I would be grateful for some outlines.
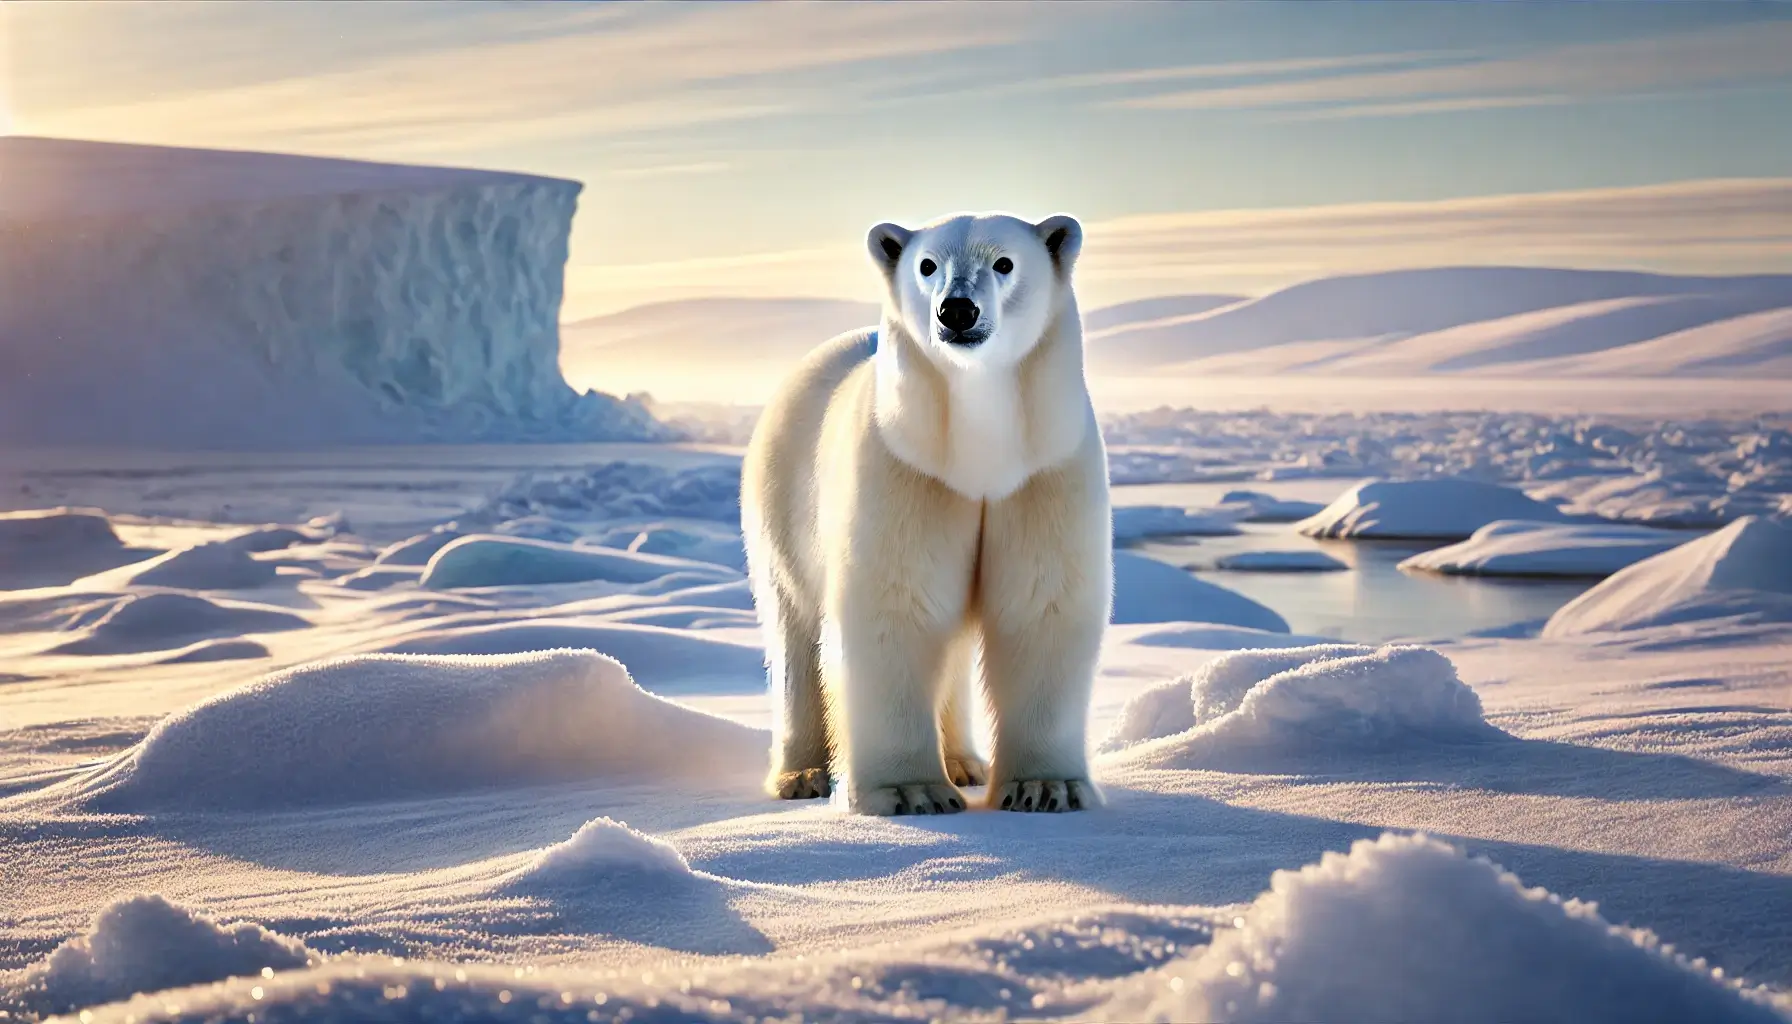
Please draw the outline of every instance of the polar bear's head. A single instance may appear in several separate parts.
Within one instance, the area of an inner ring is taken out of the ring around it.
[[[1071,274],[1082,240],[1082,228],[1071,216],[1052,216],[1035,225],[1009,215],[952,215],[912,230],[887,222],[870,230],[867,248],[889,284],[888,316],[898,321],[937,365],[957,368],[1014,366],[1032,350],[1071,296]]]

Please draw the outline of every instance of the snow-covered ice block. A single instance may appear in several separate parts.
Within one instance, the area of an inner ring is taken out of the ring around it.
[[[1318,513],[1325,507],[1322,503],[1290,499],[1281,499],[1265,493],[1247,490],[1236,490],[1225,492],[1215,510],[1235,515],[1240,521],[1266,523],[1296,522]]]
[[[1717,532],[1686,543],[1622,569],[1558,610],[1545,625],[1542,636],[1555,638],[1739,616],[1761,621],[1792,621],[1792,526],[1756,517],[1745,517]]]
[[[1615,925],[1601,917],[1596,905],[1531,887],[1493,863],[1427,837],[1387,835],[1354,843],[1348,854],[1327,852],[1318,863],[1274,873],[1269,887],[1205,948],[1168,966],[1133,979],[1092,1017],[1104,1020],[1253,1022],[1336,1021],[1605,1024],[1696,1021],[1782,1023],[1759,992],[1746,990],[1699,960],[1688,960],[1647,931]]]
[[[422,586],[433,589],[549,584],[596,581],[626,584],[643,583],[677,573],[696,573],[715,583],[738,575],[711,563],[648,554],[491,535],[472,535],[452,541],[432,556],[420,580]]]
[[[206,542],[166,553],[76,581],[74,585],[84,589],[118,589],[149,586],[193,590],[228,590],[257,588],[273,581],[277,574],[276,565],[253,558],[250,551],[233,540]]]
[[[670,434],[637,404],[571,388],[560,373],[558,321],[571,223],[581,186],[578,182],[512,173],[40,138],[0,137],[0,232],[0,337],[6,337],[10,372],[0,376],[0,439],[75,443],[293,446],[318,443],[488,439],[657,440]]]
[[[1516,489],[1479,481],[1456,479],[1396,481],[1378,480],[1359,483],[1318,513],[1298,523],[1299,532],[1318,537],[1363,538],[1463,539],[1490,523],[1502,519],[1560,522],[1564,515],[1554,507],[1535,500]]]
[[[258,975],[264,971],[302,968],[321,959],[299,941],[273,933],[250,921],[227,925],[156,895],[138,895],[116,901],[96,913],[87,931],[62,943],[43,960],[24,970],[11,986],[0,981],[0,1002],[16,1004],[36,1014],[68,1013],[87,1006],[125,999],[134,994],[217,981],[230,977]]]
[[[752,785],[762,768],[766,739],[762,732],[655,697],[638,687],[618,661],[592,651],[560,650],[491,657],[361,655],[312,663],[273,673],[162,719],[141,742],[81,776],[41,792],[86,808],[120,811],[277,807],[342,803],[583,778],[691,780]]]
[[[177,648],[202,638],[230,637],[307,628],[311,622],[296,614],[271,607],[230,601],[216,601],[190,594],[155,592],[121,596],[100,618],[81,627],[82,635],[53,648],[56,654],[108,655]]]
[[[1174,506],[1144,505],[1119,507],[1112,509],[1114,542],[1122,543],[1156,537],[1185,536],[1218,536],[1235,535],[1241,532],[1232,517]]]
[[[1242,651],[1221,655],[1196,674],[1139,694],[1101,749],[1120,750],[1128,761],[1155,768],[1193,768],[1223,763],[1271,761],[1321,750],[1372,751],[1394,749],[1417,742],[1475,741],[1505,736],[1485,722],[1478,696],[1460,681],[1451,661],[1433,648],[1388,645],[1376,651],[1350,645],[1325,645],[1306,648]],[[1186,715],[1179,708],[1185,694],[1189,709]]]
[[[1277,550],[1262,550],[1223,555],[1215,560],[1215,568],[1232,571],[1277,572],[1321,572],[1347,570],[1349,565],[1323,552],[1314,550],[1297,551]]]
[[[439,528],[429,532],[416,535],[394,543],[381,550],[375,559],[376,563],[404,566],[425,566],[441,548],[466,535],[459,530]]]
[[[1286,621],[1274,611],[1242,595],[1197,578],[1183,570],[1126,550],[1113,553],[1114,597],[1111,623],[1122,624],[1187,621],[1239,626],[1279,633],[1290,631]]]
[[[1486,525],[1465,541],[1417,554],[1400,562],[1399,568],[1457,575],[1553,576],[1607,576],[1634,563],[1679,546],[1697,536],[1683,531],[1670,531],[1641,526],[1590,524],[1557,524],[1502,520]]]

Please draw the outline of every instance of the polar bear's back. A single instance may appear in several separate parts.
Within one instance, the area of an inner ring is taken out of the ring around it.
[[[806,575],[805,556],[811,553],[816,517],[817,452],[826,415],[837,393],[870,361],[877,344],[876,328],[864,328],[837,336],[813,349],[787,377],[761,415],[753,433],[742,466],[742,523],[749,564],[756,591],[771,573]]]

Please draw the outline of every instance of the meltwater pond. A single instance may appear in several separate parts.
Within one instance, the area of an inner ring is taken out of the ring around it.
[[[1400,572],[1397,563],[1416,553],[1443,545],[1439,542],[1317,540],[1301,535],[1288,523],[1244,523],[1236,536],[1165,538],[1138,543],[1131,550],[1186,569],[1202,578],[1252,598],[1284,616],[1293,632],[1370,643],[1401,639],[1440,639],[1541,621],[1598,581],[1446,576]],[[1227,490],[1250,489],[1289,499],[1328,502],[1352,485],[1352,480],[1330,479],[1267,483],[1129,485],[1113,488],[1115,506],[1162,504],[1196,508],[1216,505]],[[1346,564],[1347,570],[1324,572],[1232,571],[1214,568],[1222,557],[1252,551],[1320,551]]]

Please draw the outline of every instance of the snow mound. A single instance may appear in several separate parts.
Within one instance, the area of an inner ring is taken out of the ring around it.
[[[592,651],[560,650],[507,656],[471,657],[364,655],[317,662],[277,672],[166,717],[137,745],[69,784],[78,805],[107,810],[254,808],[340,803],[592,777],[715,778],[753,779],[764,754],[764,733],[651,696],[636,685],[619,662]]]
[[[278,574],[274,563],[255,560],[247,548],[233,540],[204,542],[187,548],[167,552],[159,556],[77,581],[77,585],[97,589],[116,589],[133,586],[151,586],[195,590],[223,590],[250,589],[270,583]]]
[[[504,888],[515,891],[587,887],[595,883],[620,881],[635,886],[692,878],[694,873],[685,858],[672,843],[650,836],[605,816],[587,822],[568,839],[543,850],[528,864],[507,876]]]
[[[1231,517],[1193,511],[1182,507],[1145,505],[1114,508],[1112,512],[1114,541],[1118,544],[1153,537],[1176,536],[1218,536],[1235,535],[1241,532]]]
[[[69,549],[115,549],[123,546],[107,516],[99,510],[58,507],[49,509],[0,512],[0,555],[9,560]]]
[[[1123,718],[1114,738],[1117,746],[1136,737],[1126,756],[1152,768],[1189,768],[1216,764],[1273,761],[1323,750],[1360,752],[1397,749],[1416,743],[1476,741],[1505,735],[1485,723],[1478,695],[1460,681],[1449,658],[1430,648],[1390,645],[1371,652],[1348,644],[1305,648],[1241,651],[1222,655],[1186,682],[1190,711],[1185,718],[1176,707],[1182,682],[1141,695],[1141,708]],[[1187,729],[1148,743],[1150,734],[1191,721]]]
[[[1183,570],[1129,551],[1113,552],[1114,588],[1112,624],[1129,624],[1185,621],[1230,625],[1287,634],[1287,621],[1270,609],[1239,594],[1197,578]]]
[[[1267,650],[1249,649],[1214,658],[1196,673],[1159,684],[1135,695],[1123,708],[1110,734],[1101,742],[1099,751],[1111,752],[1139,742],[1178,735],[1236,709],[1250,689],[1271,676],[1321,660],[1370,654],[1375,649],[1360,645],[1338,644]]]
[[[1548,576],[1554,577],[1607,576],[1641,560],[1671,549],[1692,539],[1691,534],[1639,526],[1592,524],[1557,524],[1501,520],[1478,529],[1468,540],[1417,554],[1401,562],[1399,568],[1457,575]]]
[[[736,575],[711,563],[613,549],[586,547],[515,537],[472,535],[453,541],[436,552],[425,569],[420,582],[426,589],[444,589],[598,581],[626,584],[644,583],[676,573],[699,573],[715,581]]]
[[[1542,636],[1549,638],[1644,628],[1720,617],[1743,616],[1770,621],[1792,621],[1792,527],[1768,519],[1745,517],[1717,532],[1633,564],[1606,579],[1558,610],[1545,625]]]
[[[738,461],[674,468],[649,463],[608,462],[581,474],[547,478],[524,474],[465,517],[469,521],[493,523],[535,514],[564,519],[600,520],[685,518],[739,523],[740,470]]]
[[[560,371],[558,322],[569,235],[581,184],[536,176],[252,153],[12,137],[0,139],[0,175],[9,183],[0,210],[10,241],[0,260],[0,336],[8,337],[9,371],[0,381],[0,438],[64,443],[267,446],[436,440],[664,440],[670,434],[636,404],[568,386]]]
[[[593,622],[589,617],[565,618],[554,617],[511,623],[450,628],[409,637],[384,649],[382,653],[448,655],[502,655],[561,648],[590,649],[620,661],[639,685],[653,692],[717,689],[728,691],[764,688],[764,656],[760,646],[726,641],[672,628],[629,622]],[[716,615],[715,608],[692,612],[692,617]]]
[[[1316,514],[1325,507],[1321,503],[1289,499],[1281,499],[1265,493],[1246,490],[1226,491],[1215,510],[1234,515],[1241,521],[1265,523],[1295,522]]]
[[[270,652],[264,645],[254,641],[235,639],[211,639],[198,642],[159,660],[156,664],[187,664],[259,658],[269,656]]]
[[[1607,923],[1594,905],[1529,887],[1497,865],[1426,837],[1387,835],[1355,842],[1348,854],[1327,852],[1317,864],[1274,873],[1269,889],[1200,952],[1139,978],[1100,1011],[1109,1020],[1256,1022],[1361,1021],[1394,1022],[1612,1022],[1780,1022],[1782,1018],[1702,962],[1679,955],[1650,933]]]
[[[290,612],[249,604],[215,601],[193,595],[167,591],[123,596],[103,616],[85,628],[84,635],[54,648],[56,654],[108,655],[175,648],[203,638],[283,631],[310,627],[308,620]]]
[[[1320,512],[1296,524],[1299,532],[1321,538],[1365,538],[1462,539],[1496,520],[1562,521],[1562,513],[1552,506],[1537,501],[1513,488],[1461,478],[1401,481],[1366,481],[1351,488]]]
[[[1289,551],[1265,550],[1236,553],[1222,556],[1215,560],[1215,567],[1222,570],[1265,572],[1318,572],[1348,570],[1347,564],[1320,551]]]
[[[696,524],[678,526],[661,523],[641,527],[629,526],[610,531],[601,537],[590,539],[602,546],[617,547],[636,553],[663,555],[721,565],[739,572],[745,572],[746,562],[744,544],[739,532],[731,529],[705,528]]]
[[[376,564],[388,564],[400,566],[424,566],[444,546],[466,535],[455,529],[439,529],[413,536],[394,543],[381,550],[375,560]]]
[[[46,959],[26,969],[10,993],[0,989],[0,996],[37,1014],[68,1013],[82,1007],[124,999],[136,994],[291,968],[303,968],[320,959],[298,941],[272,933],[253,922],[225,925],[156,895],[138,895],[112,903],[95,915],[87,932],[64,941]]]

